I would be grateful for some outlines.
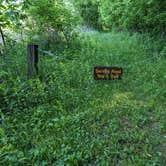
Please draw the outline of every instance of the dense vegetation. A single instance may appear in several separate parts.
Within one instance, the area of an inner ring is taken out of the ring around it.
[[[99,166],[122,165],[140,166],[147,165],[164,166],[166,162],[166,89],[166,70],[165,23],[164,1],[156,0],[138,1],[116,0],[106,1],[94,0],[79,1],[43,0],[33,0],[17,2],[0,0],[1,4],[0,21],[1,37],[5,38],[0,44],[1,57],[0,64],[0,165],[59,165],[95,165]],[[119,66],[123,68],[123,75],[122,80],[106,81],[95,81],[93,77],[93,68],[98,65],[109,66]],[[36,78],[27,80],[27,44],[33,42],[39,44],[39,73]]]
[[[80,1],[76,1],[76,6],[79,8],[80,14],[84,19],[87,24],[88,25],[92,26],[98,29],[109,30],[113,28],[120,29],[120,30],[125,29],[139,31],[149,31],[160,32],[164,30],[165,26],[165,22],[166,12],[165,14],[166,6],[166,2],[162,0],[108,0],[78,0]]]

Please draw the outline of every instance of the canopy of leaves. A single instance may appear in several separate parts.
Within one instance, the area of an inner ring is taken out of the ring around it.
[[[44,41],[44,44],[42,44],[42,48],[47,50],[51,48],[50,47],[54,49],[56,45],[57,47],[57,42],[61,42],[66,44],[71,43],[71,41],[74,37],[75,33],[73,33],[74,28],[77,24],[78,23],[78,19],[77,15],[73,9],[72,4],[70,5],[68,0],[68,4],[62,1],[58,0],[32,0],[30,1],[31,5],[27,11],[29,23],[28,24],[29,30],[34,32],[40,36],[40,40],[39,37],[36,42]]]
[[[74,26],[76,25],[76,18],[72,12],[66,7],[64,3],[56,0],[35,0],[31,2],[31,6],[28,12],[31,17],[32,21],[33,20],[36,27],[40,28],[40,30],[45,30],[53,29],[57,32],[64,32],[70,29]]]
[[[146,30],[155,31],[164,30],[164,25],[166,21],[166,13],[164,7],[165,2],[161,0],[145,0],[147,1],[142,0],[136,1],[138,0],[114,0],[110,1],[108,0],[103,3],[102,4],[100,8],[101,16],[101,20],[104,25],[110,28],[113,27],[118,27],[122,29],[127,28],[125,29],[142,30]]]
[[[26,16],[24,10],[24,9],[28,7],[29,1],[25,0],[27,1],[19,1],[19,3],[15,3],[17,2],[13,0],[0,0],[0,27],[5,27],[13,25],[20,25],[20,20],[25,18]]]

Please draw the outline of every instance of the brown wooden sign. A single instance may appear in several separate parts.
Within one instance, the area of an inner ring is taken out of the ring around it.
[[[116,67],[107,67],[101,66],[98,66],[94,67],[94,79],[97,80],[120,80],[122,76],[122,68]]]

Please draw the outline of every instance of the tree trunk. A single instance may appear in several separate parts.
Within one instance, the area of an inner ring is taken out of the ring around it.
[[[6,54],[6,44],[3,32],[2,28],[0,26],[0,34],[2,39],[3,49],[2,53],[3,57],[3,60],[5,60]]]

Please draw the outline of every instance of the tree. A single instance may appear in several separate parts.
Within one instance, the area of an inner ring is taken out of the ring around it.
[[[3,57],[5,60],[6,52],[6,44],[4,35],[3,28],[10,27],[10,29],[12,25],[17,26],[21,25],[21,24],[20,20],[24,18],[25,18],[25,13],[23,12],[26,7],[27,9],[29,2],[26,0],[27,1],[9,0],[0,0],[0,33],[2,41],[3,48],[1,49],[3,53]]]
[[[55,42],[64,40],[65,42],[69,43],[72,38],[72,31],[76,25],[77,21],[77,16],[72,12],[70,8],[68,8],[66,4],[62,1],[58,0],[33,0],[32,2],[31,0],[31,5],[28,11],[29,21],[30,19],[30,24],[32,24],[30,29],[34,29],[40,36],[44,36],[44,39],[46,39],[47,46],[46,50],[50,48],[51,41],[53,38],[55,39],[53,44],[55,45]],[[55,38],[56,35],[56,40]]]

